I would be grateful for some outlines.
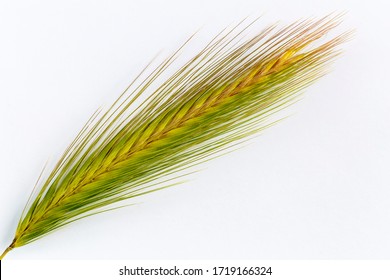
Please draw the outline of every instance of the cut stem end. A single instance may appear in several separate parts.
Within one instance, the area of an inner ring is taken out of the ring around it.
[[[14,249],[14,243],[16,242],[14,242],[9,246],[7,247],[5,251],[1,254],[0,259],[1,260],[12,250]]]

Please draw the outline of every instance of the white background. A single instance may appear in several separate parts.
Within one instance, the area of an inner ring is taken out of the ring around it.
[[[289,111],[290,118],[270,129],[244,149],[209,163],[189,183],[138,199],[139,205],[83,220],[30,245],[15,250],[8,255],[9,259],[380,259],[390,258],[390,148],[390,115],[389,66],[390,28],[387,1],[351,1],[343,0],[313,1],[244,1],[124,1],[0,1],[0,248],[5,247],[10,243],[19,216],[42,167],[49,158],[54,162],[97,107],[112,102],[142,68],[162,49],[161,57],[168,55],[200,28],[199,34],[186,50],[191,54],[223,28],[246,17],[263,16],[256,29],[279,20],[284,23],[311,16],[319,17],[335,11],[348,12],[339,31],[356,29],[355,39],[343,46],[345,53],[335,64],[332,73],[308,89],[304,99]]]

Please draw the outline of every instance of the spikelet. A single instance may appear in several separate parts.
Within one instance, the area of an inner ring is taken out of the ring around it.
[[[166,60],[137,86],[131,85],[119,99],[105,112],[97,112],[86,125],[45,180],[36,187],[28,202],[17,227],[14,239],[1,258],[11,250],[32,242],[66,225],[82,218],[115,208],[118,202],[142,195],[179,183],[181,178],[191,171],[191,167],[231,150],[235,146],[270,125],[270,116],[293,102],[301,90],[312,83],[326,72],[326,66],[340,52],[335,48],[347,38],[349,34],[343,34],[316,46],[312,44],[339,24],[339,16],[330,16],[317,20],[303,20],[282,28],[274,24],[244,43],[241,37],[245,28],[236,27],[219,35],[199,53],[165,82],[156,85],[158,77],[177,59],[178,51]],[[152,87],[156,88],[148,94]]]

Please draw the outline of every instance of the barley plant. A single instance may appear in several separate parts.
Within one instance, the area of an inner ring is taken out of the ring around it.
[[[209,44],[165,81],[159,81],[161,74],[172,67],[180,50],[165,60],[153,70],[146,69],[129,87],[110,108],[95,113],[67,149],[52,171],[38,181],[22,214],[12,242],[0,258],[13,249],[31,243],[64,226],[83,218],[120,207],[120,202],[180,183],[183,177],[194,171],[194,166],[233,150],[247,140],[275,122],[273,114],[295,102],[301,91],[328,71],[328,66],[341,51],[337,47],[349,37],[349,32],[336,36],[322,38],[338,25],[342,19],[339,15],[332,15],[319,19],[302,20],[285,26],[278,24],[270,25],[248,40],[246,31],[254,25],[243,23],[223,31],[212,40]]]

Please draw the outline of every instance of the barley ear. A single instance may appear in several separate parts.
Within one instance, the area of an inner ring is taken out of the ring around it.
[[[88,122],[49,174],[41,179],[32,194],[18,223],[12,244],[6,249],[1,258],[13,249],[33,242],[67,225],[84,218],[121,207],[121,202],[181,183],[185,177],[192,173],[195,166],[234,150],[250,138],[274,123],[276,113],[295,102],[304,89],[328,72],[328,66],[340,53],[338,46],[350,37],[350,32],[335,36],[327,35],[340,24],[340,16],[331,15],[317,20],[302,20],[286,26],[271,25],[249,39],[244,35],[250,26],[239,25],[218,35],[199,53],[163,82],[159,81],[166,71],[172,66],[180,51],[176,52],[148,74],[141,74],[108,110],[99,110]]]

